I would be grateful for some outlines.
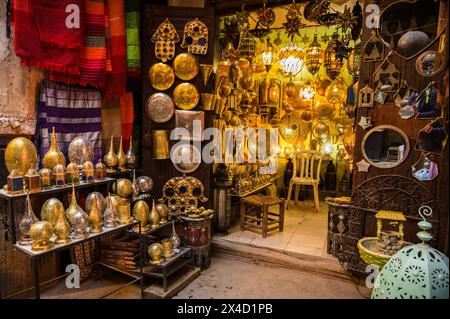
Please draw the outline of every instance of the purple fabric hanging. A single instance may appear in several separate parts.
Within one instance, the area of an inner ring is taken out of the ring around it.
[[[55,127],[57,143],[59,148],[63,153],[68,163],[68,149],[71,142],[76,136],[84,136],[91,144],[94,148],[94,164],[97,160],[102,158],[101,131],[102,127],[101,118],[101,108],[102,100],[100,92],[96,90],[81,89],[46,81],[41,83],[40,90],[35,138],[35,144],[38,148],[39,152],[39,159],[41,160],[50,147],[52,127]]]

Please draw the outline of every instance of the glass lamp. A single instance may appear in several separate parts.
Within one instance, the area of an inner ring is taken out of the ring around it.
[[[303,52],[301,48],[297,43],[293,42],[289,42],[287,45],[281,48],[279,57],[280,59],[280,65],[286,75],[290,76],[294,76],[300,72],[303,65]]]
[[[329,85],[325,91],[325,96],[329,102],[333,103],[334,104],[345,103],[347,96],[347,89],[341,78],[337,78]]]
[[[322,64],[323,56],[323,51],[320,44],[317,39],[317,34],[314,34],[314,39],[306,51],[305,56],[305,60],[304,62],[306,67],[311,74],[314,75],[318,72]]]
[[[271,43],[270,41],[270,37],[267,37],[266,42],[266,46],[264,50],[261,54],[261,58],[262,62],[266,69],[266,72],[268,72],[272,66],[275,60],[276,56],[275,48],[274,47]]]
[[[359,80],[359,73],[361,62],[361,51],[360,53],[361,48],[361,44],[359,42],[352,50],[348,58],[347,63],[347,69],[349,73],[353,76],[355,81]]]
[[[339,35],[336,33],[332,35],[332,40],[329,42],[324,54],[324,65],[327,74],[331,80],[334,80],[340,73],[341,68],[343,64],[341,60],[337,58],[334,49],[336,46]]]
[[[316,93],[316,92],[310,81],[307,81],[305,86],[302,87],[300,91],[300,98],[305,101],[308,102],[312,101]]]

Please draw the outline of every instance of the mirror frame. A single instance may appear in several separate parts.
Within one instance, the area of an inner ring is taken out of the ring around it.
[[[372,166],[383,169],[388,169],[396,167],[403,163],[409,155],[410,151],[410,142],[408,137],[406,133],[399,128],[391,125],[378,125],[380,126],[376,126],[371,129],[365,134],[361,143],[361,149],[363,157]],[[381,166],[375,163],[371,160],[368,157],[365,151],[364,147],[368,137],[375,131],[379,131],[381,129],[389,129],[393,130],[397,132],[402,136],[405,141],[406,145],[405,146],[405,155],[404,155],[402,160],[391,164],[389,165],[385,165]]]

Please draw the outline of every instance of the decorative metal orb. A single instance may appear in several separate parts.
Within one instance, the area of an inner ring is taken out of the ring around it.
[[[132,191],[132,183],[130,180],[123,178],[119,179],[115,182],[116,193],[118,196],[126,198],[127,197],[131,195]]]
[[[42,241],[47,241],[52,237],[53,233],[53,228],[51,224],[49,222],[45,221],[38,221],[31,226],[30,231],[30,237],[31,237],[33,241],[37,242]]]
[[[315,84],[315,88],[318,95],[325,96],[325,92],[327,88],[331,83],[332,82],[328,79],[321,79],[318,77],[314,84]]]
[[[323,97],[319,97],[315,99],[314,107],[315,109],[315,114],[318,119],[325,120],[330,120],[334,118],[336,109],[335,107],[327,98]]]
[[[153,189],[153,181],[150,177],[146,176],[141,176],[136,179],[136,183],[138,187],[139,192],[142,193],[151,193]]]
[[[309,132],[310,131],[308,123],[302,120],[300,111],[294,111],[290,114],[285,114],[282,118],[280,122],[279,129],[281,137],[287,142],[293,144],[303,141],[306,139]]]
[[[87,161],[93,161],[93,147],[86,138],[82,136],[79,136],[72,140],[69,146],[68,153],[70,161],[74,162],[80,167]]]
[[[99,192],[92,192],[86,197],[85,206],[85,210],[86,212],[90,212],[92,208],[93,200],[96,200],[97,204],[97,206],[102,214],[106,208],[106,201],[103,195]]]
[[[9,142],[6,148],[4,157],[7,170],[10,172],[15,168],[16,168],[21,176],[25,175],[27,171],[31,168],[35,168],[37,160],[37,152],[35,147],[33,143],[27,138],[20,137],[14,139]]]
[[[40,215],[42,220],[48,222],[53,226],[56,224],[58,217],[59,214],[64,214],[65,210],[63,205],[61,201],[56,198],[50,198],[42,206]]]
[[[89,225],[89,218],[87,213],[83,211],[77,211],[73,216],[73,227],[75,231],[80,232],[86,231]]]
[[[318,124],[314,126],[313,131],[313,135],[315,138],[323,141],[327,139],[329,135],[329,128],[326,124],[322,123],[318,123]]]
[[[402,55],[408,57],[412,57],[423,49],[429,44],[430,40],[427,34],[421,31],[409,31],[401,36],[397,44],[397,51]]]
[[[347,89],[342,80],[343,79],[337,78],[339,79],[334,80],[327,88],[325,92],[325,96],[328,100],[330,102],[334,104],[336,104],[345,103],[347,96]]]

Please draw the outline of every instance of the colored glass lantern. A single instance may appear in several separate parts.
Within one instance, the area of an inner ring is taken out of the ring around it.
[[[95,178],[95,171],[93,163],[90,161],[88,161],[84,163],[82,169],[82,181],[90,183],[90,182],[94,182]]]
[[[290,76],[294,76],[300,72],[303,65],[303,52],[300,46],[295,42],[290,42],[282,48],[281,47],[279,58],[280,56],[280,65],[286,75]]]
[[[343,65],[343,61],[337,58],[334,48],[337,46],[337,41],[339,36],[337,33],[333,34],[332,39],[328,44],[324,54],[324,66],[326,70],[326,73],[332,81],[333,80],[340,74],[341,69]]]
[[[311,43],[306,51],[305,56],[304,63],[309,72],[313,75],[315,75],[319,70],[322,64],[323,60],[323,51],[320,44],[317,39],[317,34],[314,34],[314,39],[312,43]]]
[[[51,170],[47,168],[44,168],[39,171],[39,172],[41,179],[41,185],[42,189],[48,189],[52,187],[52,170]]]
[[[356,82],[359,78],[359,75],[361,63],[361,45],[359,42],[352,50],[347,60],[347,70],[354,78]]]
[[[275,60],[276,56],[275,48],[274,47],[271,43],[270,41],[270,37],[267,37],[266,42],[266,46],[264,50],[261,54],[261,58],[262,62],[265,67],[267,72],[269,71]]]
[[[65,179],[66,173],[65,166],[62,164],[57,164],[53,169],[53,176],[56,188],[57,187],[64,187],[66,184],[66,177]]]
[[[25,187],[28,191],[29,192],[37,192],[41,190],[41,179],[39,174],[34,168],[30,168],[27,172],[25,176]]]
[[[101,160],[99,160],[99,161],[95,166],[95,180],[102,180],[106,179],[107,175],[107,170],[106,165],[101,162]]]
[[[14,168],[11,171],[7,178],[7,181],[8,193],[12,194],[16,194],[21,193],[24,191],[24,178],[19,172],[17,168],[17,161]]]
[[[68,164],[66,171],[67,172],[66,176],[66,180],[68,184],[73,184],[71,183],[78,184],[80,181],[80,175],[78,165],[74,162],[72,160],[72,162]]]
[[[345,103],[347,95],[347,89],[341,78],[337,78],[329,85],[325,91],[325,96],[328,100],[330,102],[334,104],[336,104]]]
[[[302,87],[300,91],[300,98],[305,101],[308,102],[310,102],[314,97],[316,93],[316,91],[313,86],[312,86],[310,81],[307,81],[305,86]]]
[[[240,56],[249,60],[250,61],[252,61],[256,54],[256,41],[248,32],[241,40],[239,49],[240,51]]]

